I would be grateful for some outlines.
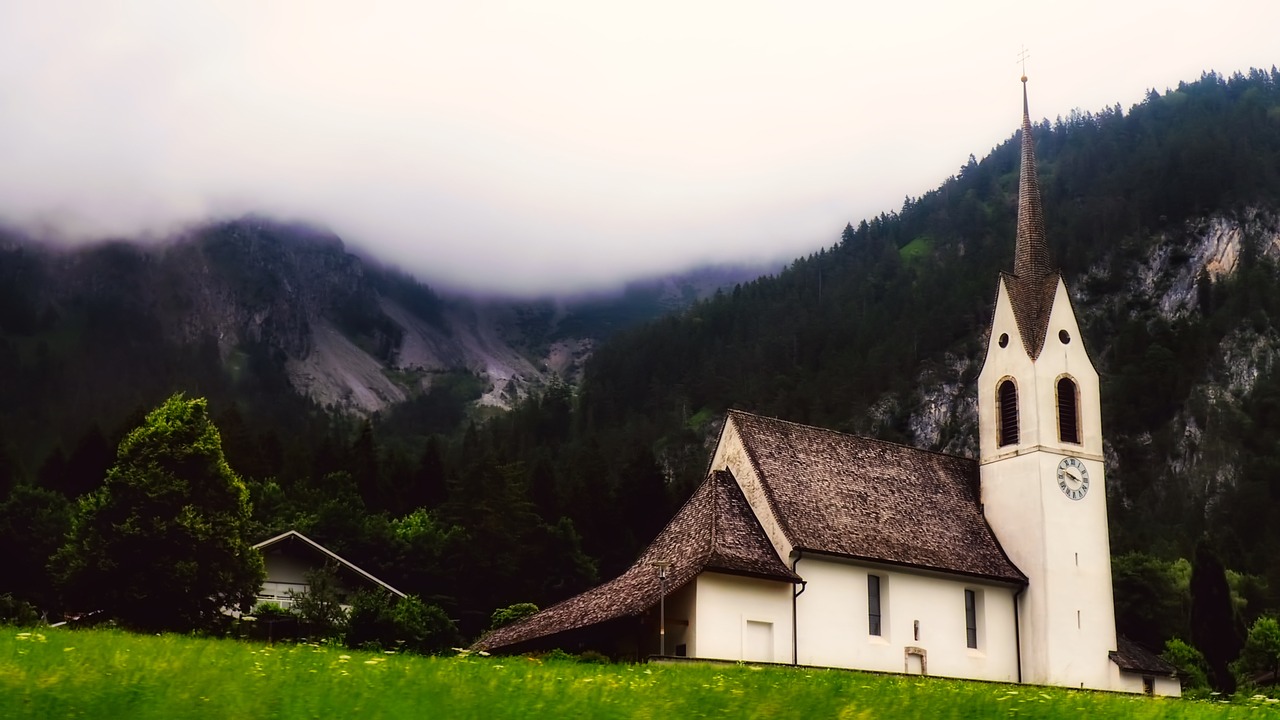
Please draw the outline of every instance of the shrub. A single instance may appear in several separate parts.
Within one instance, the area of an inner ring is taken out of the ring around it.
[[[1176,637],[1166,641],[1165,649],[1161,656],[1165,660],[1176,667],[1182,680],[1184,694],[1202,693],[1208,691],[1209,687],[1207,662],[1204,656],[1197,648]]]
[[[1250,681],[1260,677],[1264,684],[1275,685],[1280,679],[1280,624],[1275,617],[1264,616],[1257,619],[1249,630],[1242,654],[1233,667],[1240,679]]]
[[[0,594],[0,623],[22,626],[32,626],[41,623],[41,615],[34,606],[23,600],[13,598],[11,594]]]
[[[530,616],[539,612],[538,606],[532,603],[518,603],[502,608],[496,609],[491,616],[490,630],[494,630]]]
[[[330,566],[303,573],[307,584],[307,590],[299,593],[288,592],[293,600],[296,615],[306,626],[307,632],[325,638],[339,637],[343,634],[348,617],[338,598],[336,569]]]
[[[268,601],[261,601],[253,608],[252,615],[260,620],[297,619],[297,613],[276,603]]]
[[[454,623],[441,608],[424,602],[415,596],[407,596],[398,600],[385,591],[366,591],[355,595],[346,628],[345,643],[353,649],[379,649],[397,647],[424,654],[432,654],[460,644],[461,637]]]

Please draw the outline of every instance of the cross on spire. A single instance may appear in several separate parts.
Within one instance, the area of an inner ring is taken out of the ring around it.
[[[1023,45],[1019,53],[1017,62],[1021,63],[1022,75],[1021,80],[1024,84],[1027,82],[1026,71],[1026,61],[1030,56],[1029,50]]]

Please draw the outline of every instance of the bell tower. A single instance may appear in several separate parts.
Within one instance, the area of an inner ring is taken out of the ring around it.
[[[1117,690],[1118,671],[1107,653],[1116,649],[1098,375],[1087,353],[1064,281],[1051,263],[1045,233],[1026,92],[1027,77],[1023,76],[1023,107],[1017,229],[1013,273],[1000,273],[988,347],[978,383],[981,495],[986,518],[1011,560],[1030,580],[1017,602],[1023,682]]]

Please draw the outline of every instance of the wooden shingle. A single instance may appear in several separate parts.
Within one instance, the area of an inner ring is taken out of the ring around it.
[[[736,411],[728,413],[760,478],[762,488],[787,539],[799,550],[965,575],[1018,584],[1027,580],[1007,557],[981,513],[978,489],[978,464],[973,460]]]
[[[474,645],[478,649],[490,650],[516,645],[550,635],[642,613],[658,604],[662,591],[653,563],[660,561],[670,562],[666,590],[668,595],[682,588],[703,571],[715,571],[794,583],[800,580],[778,557],[733,477],[722,471],[710,474],[673,518],[628,570],[618,577],[592,589],[554,605],[526,619],[498,629],[482,638]]]

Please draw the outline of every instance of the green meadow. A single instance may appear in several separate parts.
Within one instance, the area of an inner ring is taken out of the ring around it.
[[[1234,703],[1143,698],[1079,691],[798,668],[721,665],[603,665],[512,657],[465,656],[436,658],[399,654],[362,653],[316,645],[263,645],[239,641],[175,636],[144,636],[109,630],[0,629],[0,718],[529,718],[552,717],[631,718],[719,717],[746,718],[1077,718],[1081,717],[1190,718],[1280,717],[1280,705],[1260,696]]]

